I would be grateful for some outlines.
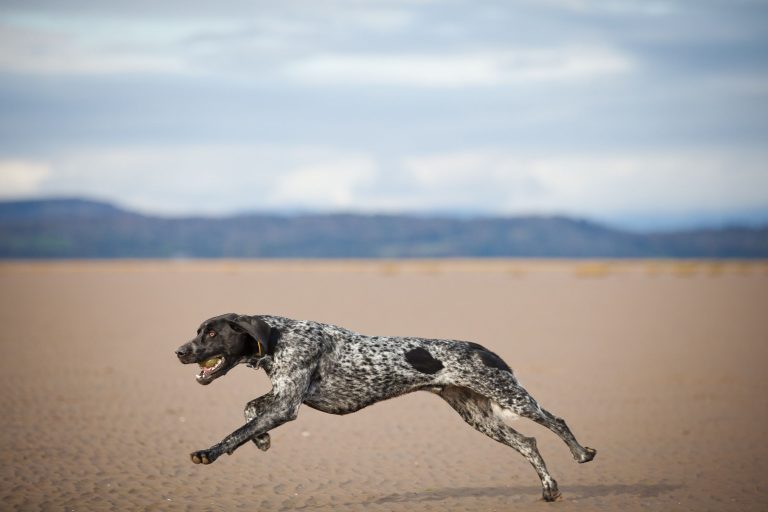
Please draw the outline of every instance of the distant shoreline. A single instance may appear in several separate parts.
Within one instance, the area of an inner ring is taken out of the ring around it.
[[[505,258],[483,259],[462,258],[458,259],[189,259],[182,260],[164,259],[84,259],[8,260],[0,261],[0,273],[68,273],[131,272],[142,273],[165,272],[194,273],[268,273],[272,272],[323,273],[419,274],[470,273],[505,274],[515,276],[522,276],[529,273],[569,273],[579,277],[602,277],[615,274],[701,276],[714,276],[722,274],[768,274],[768,259],[735,260],[691,259],[523,259]]]

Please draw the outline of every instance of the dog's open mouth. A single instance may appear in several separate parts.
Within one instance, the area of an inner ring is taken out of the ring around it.
[[[201,369],[200,373],[196,375],[197,380],[203,380],[207,379],[221,368],[224,364],[225,360],[223,356],[216,356],[203,361],[198,363]]]

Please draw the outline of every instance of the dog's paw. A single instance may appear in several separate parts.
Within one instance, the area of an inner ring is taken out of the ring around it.
[[[265,433],[260,435],[253,438],[252,440],[259,449],[263,451],[267,451],[271,445],[271,441],[270,437],[268,433]]]
[[[553,479],[549,484],[545,484],[543,488],[542,499],[547,502],[552,502],[561,500],[562,496],[559,490],[556,482]]]
[[[194,464],[210,464],[218,458],[218,454],[212,450],[200,450],[202,451],[197,451],[190,454],[191,459]]]
[[[596,450],[585,446],[584,451],[577,460],[577,462],[581,463],[585,463],[590,461],[594,459],[596,455]]]
[[[551,502],[562,501],[562,496],[561,492],[558,490],[554,492],[547,492],[543,493],[542,500],[546,502]]]

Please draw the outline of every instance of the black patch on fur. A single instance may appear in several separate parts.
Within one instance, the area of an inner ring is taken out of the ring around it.
[[[494,368],[511,373],[513,372],[508,365],[497,355],[479,344],[471,342],[467,342],[470,348],[476,351],[485,365],[490,368]]]
[[[407,361],[413,368],[422,373],[429,374],[434,374],[444,368],[443,363],[439,360],[434,358],[426,349],[419,347],[406,352],[405,357]]]
[[[485,347],[479,344],[472,342],[466,342],[469,347],[475,350],[482,351],[488,351]]]
[[[509,366],[498,356],[494,353],[489,351],[479,351],[480,358],[485,365],[491,368],[494,368],[511,373],[512,372]]]
[[[275,328],[271,328],[269,334],[267,342],[267,354],[273,355],[278,343],[281,334],[279,330]]]

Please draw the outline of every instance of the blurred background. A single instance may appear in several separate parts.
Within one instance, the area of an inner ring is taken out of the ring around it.
[[[517,0],[513,1],[345,0],[311,1],[129,2],[5,0],[0,7],[0,253],[4,257],[67,256],[518,256],[767,256],[768,249],[768,3],[754,0]],[[241,230],[216,239],[223,227],[180,222],[202,216],[227,217],[228,230],[241,220]],[[256,222],[259,233],[280,232],[283,238],[261,245],[243,242]],[[687,238],[669,244],[637,234],[683,232]],[[313,235],[332,246],[324,249],[294,246]],[[202,233],[207,233],[217,250],[195,249]],[[25,203],[51,198],[86,199],[91,202]],[[358,243],[362,233],[384,233],[374,241]],[[560,248],[561,237],[580,241]],[[105,216],[126,214],[106,225]],[[366,214],[351,220],[337,213]],[[405,240],[389,239],[393,232],[402,232]],[[463,232],[487,233],[476,240]],[[498,248],[491,241],[512,237]]]
[[[206,318],[228,312],[318,320],[366,334],[471,340],[499,353],[541,405],[567,420],[581,442],[598,450],[596,462],[579,466],[557,437],[529,421],[514,425],[538,444],[564,495],[559,511],[768,511],[768,442],[768,373],[768,2],[761,0],[223,0],[204,2],[172,0],[0,0],[0,348],[6,363],[0,377],[0,501],[2,510],[309,511],[447,512],[489,510],[542,511],[540,482],[524,458],[470,429],[449,406],[429,393],[414,393],[341,417],[302,407],[298,420],[274,430],[268,454],[249,445],[205,468],[190,462],[188,453],[208,447],[243,424],[242,405],[271,389],[266,374],[239,368],[206,388],[195,384],[196,368],[180,365],[174,352]]]

